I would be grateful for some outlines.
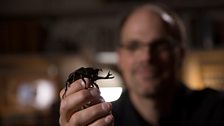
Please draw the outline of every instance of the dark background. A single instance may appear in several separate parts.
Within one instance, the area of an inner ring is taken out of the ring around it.
[[[187,83],[190,88],[199,89],[210,87],[220,91],[224,89],[224,0],[80,0],[82,1],[74,0],[1,0],[0,3],[0,100],[0,126],[43,126],[58,125],[58,105],[59,100],[58,93],[64,86],[64,82],[68,74],[73,70],[81,66],[95,66],[103,68],[108,68],[119,73],[116,66],[116,57],[111,61],[103,62],[97,58],[104,52],[109,52],[114,55],[116,40],[116,32],[119,20],[123,12],[139,4],[146,2],[157,2],[166,4],[174,10],[183,20],[187,28],[188,36],[188,40],[186,44],[187,50],[187,54],[183,69],[183,81]],[[54,97],[47,107],[43,108],[38,108],[33,100],[38,96],[36,80],[47,80],[54,88]],[[29,93],[25,95],[25,100],[20,100],[20,90],[24,85],[29,88],[24,91]],[[117,85],[123,86],[122,83]]]

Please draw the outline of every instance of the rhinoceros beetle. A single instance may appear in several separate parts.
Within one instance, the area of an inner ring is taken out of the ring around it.
[[[75,81],[79,79],[82,79],[85,84],[86,84],[86,80],[85,82],[84,78],[88,78],[90,81],[90,87],[94,87],[98,88],[99,90],[99,86],[95,83],[96,80],[103,79],[110,79],[114,78],[110,72],[109,70],[108,74],[104,77],[100,76],[98,76],[99,71],[102,71],[102,69],[95,68],[89,67],[82,67],[69,74],[68,79],[66,81],[65,91],[63,95],[63,97],[64,97],[67,91],[69,86]],[[88,88],[90,88],[85,85],[86,90]]]

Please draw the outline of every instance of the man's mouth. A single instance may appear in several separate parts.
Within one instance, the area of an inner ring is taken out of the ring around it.
[[[156,75],[156,71],[155,68],[145,68],[144,67],[136,69],[136,74],[141,77],[146,78],[152,78],[156,77],[157,73]]]

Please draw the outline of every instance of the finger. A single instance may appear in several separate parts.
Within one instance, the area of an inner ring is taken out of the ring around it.
[[[90,107],[86,109],[82,109],[84,110],[78,112],[75,114],[73,114],[69,122],[73,125],[87,125],[109,114],[110,114],[111,110],[112,110],[112,106],[111,103],[109,103],[103,102],[105,103],[101,103]]]
[[[65,97],[74,93],[81,90],[86,88],[86,87],[90,85],[90,83],[89,79],[85,78],[84,77],[85,82],[81,79],[78,80],[73,82],[70,86],[67,87],[67,89],[66,93],[65,90],[66,88],[62,89],[60,93],[60,98],[63,99],[63,95]]]
[[[112,114],[111,114],[107,115],[107,116],[95,121],[95,122],[92,123],[87,126],[113,126],[113,122],[114,118]]]
[[[86,90],[81,90],[68,96],[61,100],[60,111],[60,115],[66,119],[64,120],[67,120],[68,121],[72,114],[75,112],[79,111],[81,107],[87,103],[88,102],[92,100],[95,100],[97,97],[99,100],[100,96],[100,93],[98,89],[94,88],[90,88]]]
[[[85,105],[81,106],[83,105],[76,106],[76,108],[81,108],[79,109],[74,109],[68,110],[67,114],[63,112],[60,112],[59,124],[61,125],[66,123],[70,120],[69,119],[71,116],[73,114],[79,110],[81,110],[89,107],[90,106],[104,102],[106,101],[102,101],[104,100],[97,98],[93,98],[95,99],[92,99],[89,105]],[[64,109],[60,110],[60,111],[64,111],[62,110]]]

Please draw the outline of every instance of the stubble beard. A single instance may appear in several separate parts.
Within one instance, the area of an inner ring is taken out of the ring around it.
[[[141,64],[141,66],[139,65],[134,66],[132,70],[131,71],[131,80],[132,86],[136,86],[131,89],[138,95],[145,98],[155,98],[159,89],[159,86],[161,86],[161,80],[158,74],[159,74],[157,70],[154,66],[146,64]],[[140,69],[149,70],[151,75],[147,75],[147,74],[143,76],[139,75],[138,70]]]

